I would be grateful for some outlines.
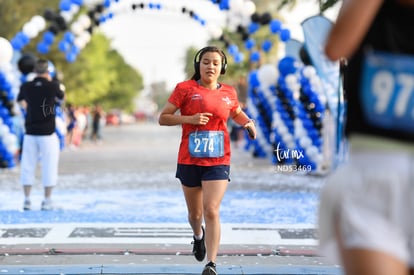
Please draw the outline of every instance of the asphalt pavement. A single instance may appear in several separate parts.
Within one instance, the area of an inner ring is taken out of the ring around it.
[[[191,254],[191,231],[186,221],[185,207],[178,181],[174,177],[177,154],[181,131],[179,127],[162,127],[154,123],[147,122],[130,125],[108,126],[103,129],[103,141],[97,144],[85,139],[80,147],[75,149],[66,148],[61,154],[59,176],[59,183],[54,192],[54,197],[60,205],[58,210],[51,213],[37,210],[23,212],[20,208],[23,200],[18,179],[19,167],[0,172],[0,180],[3,194],[0,198],[0,274],[200,274],[205,262],[197,262]],[[318,254],[317,245],[316,211],[318,193],[325,179],[320,177],[278,173],[269,158],[257,159],[241,143],[237,147],[233,144],[233,155],[227,203],[223,205],[222,238],[217,264],[217,274],[343,274],[339,265]],[[41,184],[34,187],[38,191],[34,198],[41,199]]]

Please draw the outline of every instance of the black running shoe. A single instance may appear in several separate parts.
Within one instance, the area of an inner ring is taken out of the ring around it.
[[[207,263],[203,270],[202,275],[217,275],[216,266],[216,264],[212,262]]]
[[[199,261],[203,261],[205,257],[206,253],[205,240],[205,232],[204,227],[202,227],[203,235],[202,239],[200,240],[196,240],[194,236],[193,237],[194,241],[192,242],[193,246],[193,250],[192,252],[197,260]]]

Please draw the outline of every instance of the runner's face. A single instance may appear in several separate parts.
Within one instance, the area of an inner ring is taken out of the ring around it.
[[[215,52],[207,52],[203,54],[203,55],[200,62],[200,75],[203,81],[203,82],[207,83],[216,82],[220,74],[222,66],[222,59],[219,53]]]

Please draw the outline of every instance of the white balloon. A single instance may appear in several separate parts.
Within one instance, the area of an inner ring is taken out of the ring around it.
[[[303,130],[303,124],[301,120],[302,119],[296,118],[295,117],[293,124],[294,123],[295,130],[296,129],[302,128]]]
[[[285,81],[289,89],[294,90],[296,85],[298,84],[298,82],[297,77],[293,74],[288,74],[287,76],[286,74]]]
[[[78,13],[78,12],[80,9],[81,8],[77,5],[73,4],[70,6],[70,11],[68,12],[71,12],[73,16]]]
[[[283,134],[282,138],[285,143],[288,144],[292,142],[293,142],[293,136],[288,132],[284,134]]]
[[[81,37],[76,37],[74,40],[74,44],[77,48],[82,49],[83,49],[86,43],[84,41]]]
[[[299,128],[295,128],[295,133],[294,133],[296,138],[300,138],[299,139],[306,135],[307,135],[306,130],[302,127],[297,127]]]
[[[30,81],[34,80],[34,79],[37,75],[37,74],[33,72],[29,72],[31,73],[27,74],[26,79],[26,81]]]
[[[246,16],[244,14],[241,20],[241,26],[245,26],[245,27],[249,26],[252,22],[251,20],[251,16]]]
[[[45,29],[46,27],[46,21],[43,16],[37,15],[36,15],[32,17],[31,22],[36,26],[39,31],[41,31]]]
[[[90,17],[84,14],[83,14],[79,16],[78,21],[78,23],[79,21],[81,25],[82,23],[83,28],[86,29],[90,27],[91,25],[91,21]]]
[[[208,32],[212,38],[218,39],[223,33],[222,29],[216,25],[210,25],[209,23],[208,28]]]
[[[2,37],[0,37],[0,65],[4,65],[8,64],[12,60],[13,54],[13,50],[12,46],[8,40]]]
[[[3,137],[3,141],[7,148],[8,147],[18,144],[17,143],[17,138],[14,134],[10,133],[8,134]]]
[[[261,66],[258,71],[258,78],[260,82],[263,86],[267,88],[271,85],[276,83],[278,76],[278,71],[275,65],[271,64],[266,64],[262,66]]]
[[[238,26],[240,26],[242,22],[240,17],[236,15],[230,15],[228,18],[227,23],[227,27],[230,31],[235,32],[237,30]]]
[[[10,132],[9,129],[9,127],[7,125],[3,124],[1,124],[0,127],[0,137],[4,137],[6,135]]]
[[[278,129],[277,128],[279,134],[282,136],[288,133],[289,132],[287,127],[283,124],[281,125],[280,125]]]
[[[287,143],[287,147],[290,148],[295,148],[296,146],[295,142],[292,140],[291,142]]]
[[[82,24],[81,23],[77,21],[78,22],[74,22],[71,26],[71,30],[74,34],[79,35],[83,32],[83,28],[84,29]]]
[[[91,39],[91,34],[87,31],[83,31],[80,36],[85,42],[85,43],[89,43]]]
[[[303,148],[307,148],[312,145],[312,140],[307,136],[302,136],[299,141],[299,143]]]
[[[14,75],[14,69],[13,65],[9,62],[5,63],[0,63],[0,71],[7,75],[9,74],[10,75]],[[8,46],[4,46],[7,47],[12,47],[11,44]],[[1,49],[3,50],[3,45],[0,47],[2,47]],[[13,52],[13,49],[12,50]]]
[[[316,70],[313,66],[309,65],[308,65],[304,67],[303,71],[303,75],[308,78],[310,78],[316,75]]]
[[[306,149],[307,156],[308,155],[311,159],[315,159],[317,155],[319,152],[318,148],[316,146],[312,145],[310,146]]]
[[[24,25],[22,29],[23,33],[27,35],[30,38],[34,38],[38,35],[39,31],[38,25],[37,27],[36,24],[32,22],[29,22],[25,24]]]
[[[256,10],[256,6],[254,2],[252,1],[246,1],[243,8],[243,15],[248,16],[246,17],[250,17]]]
[[[61,119],[63,118],[57,116],[55,120],[56,122],[56,127],[60,132],[62,135],[66,135],[67,131],[66,123],[65,123],[64,119]]]
[[[64,18],[65,22],[70,22],[73,18],[73,14],[69,11],[62,11],[61,10],[60,15]]]
[[[229,4],[230,10],[233,12],[238,13],[243,12],[243,8],[244,0],[231,0]]]
[[[321,166],[319,165],[323,164],[324,158],[322,154],[318,153],[315,157],[314,159],[318,166]]]

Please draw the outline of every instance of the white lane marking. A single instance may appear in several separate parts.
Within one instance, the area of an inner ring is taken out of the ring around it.
[[[79,243],[104,244],[114,243],[125,244],[188,244],[192,239],[192,233],[188,224],[159,223],[119,224],[121,223],[83,224],[26,224],[0,225],[0,242],[5,245],[16,244],[75,244]],[[252,224],[222,224],[222,231],[221,244],[225,245],[229,244],[282,245],[317,245],[314,226],[306,224],[300,225],[274,225]],[[19,235],[13,236],[13,232],[19,232]],[[31,237],[30,232],[35,233],[35,237]]]

